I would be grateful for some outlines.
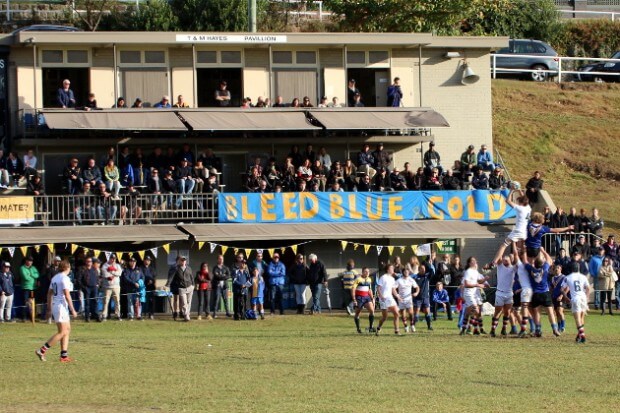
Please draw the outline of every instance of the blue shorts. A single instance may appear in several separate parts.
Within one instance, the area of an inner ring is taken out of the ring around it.
[[[414,304],[416,308],[420,309],[421,308],[430,308],[430,302],[429,298],[425,298],[421,299],[418,299],[414,300]]]
[[[264,298],[262,297],[253,297],[255,298],[251,298],[251,304],[254,305],[258,305],[258,304],[262,305],[264,302]]]
[[[356,296],[355,299],[356,299],[357,307],[360,308],[364,308],[364,307],[366,304],[371,302],[370,296]]]

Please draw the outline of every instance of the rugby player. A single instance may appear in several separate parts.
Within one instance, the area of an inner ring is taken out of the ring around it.
[[[414,310],[413,297],[417,296],[420,290],[419,286],[414,279],[410,277],[408,269],[404,268],[402,271],[402,276],[396,282],[396,286],[400,300],[399,303],[400,316],[403,321],[405,333],[411,332],[415,332],[414,317]],[[409,326],[407,323],[407,318],[409,321]]]
[[[534,265],[524,264],[529,275],[533,293],[530,305],[535,326],[535,337],[541,337],[542,333],[540,307],[545,307],[547,311],[549,320],[555,337],[560,335],[555,317],[548,280],[550,267],[553,261],[544,248],[539,248],[542,255],[535,259]]]
[[[396,284],[394,269],[394,265],[389,264],[386,273],[382,275],[377,283],[377,293],[382,314],[379,324],[376,330],[376,335],[379,335],[382,327],[387,318],[389,313],[393,313],[394,323],[394,331],[396,335],[400,335],[399,326],[399,315],[396,300],[401,300],[395,288]]]
[[[354,280],[351,289],[351,296],[355,311],[354,319],[357,330],[358,333],[362,334],[359,317],[362,309],[366,308],[369,313],[369,332],[374,332],[374,298],[372,290],[372,280],[370,276],[370,272],[367,267],[363,267],[361,275]]]
[[[485,277],[478,272],[478,265],[475,257],[469,257],[467,261],[467,268],[463,275],[463,297],[465,301],[465,316],[460,335],[465,334],[471,324],[474,330],[473,335],[480,335],[479,325],[482,323],[481,310],[482,301],[479,293],[479,289],[484,287]]]
[[[515,264],[517,260],[515,256],[518,254],[516,245],[513,245],[513,256],[508,255],[504,255],[501,261],[496,262],[497,266],[497,283],[495,299],[495,311],[492,320],[491,337],[496,337],[495,332],[499,322],[499,314],[503,313],[501,336],[507,336],[507,327],[510,321],[510,315],[512,310],[513,300],[513,294],[512,290],[517,266]]]
[[[571,263],[571,269],[572,273],[567,276],[562,283],[563,287],[563,292],[566,294],[570,293],[571,301],[571,311],[573,314],[578,332],[575,341],[578,343],[586,343],[585,328],[585,315],[588,309],[588,305],[587,298],[590,293],[590,286],[586,276],[580,273],[579,263]]]

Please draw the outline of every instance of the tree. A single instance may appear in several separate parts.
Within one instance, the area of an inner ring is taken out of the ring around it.
[[[247,0],[171,0],[171,7],[178,20],[176,30],[187,31],[220,31],[229,32],[247,31],[248,27],[248,15]]]
[[[83,26],[88,30],[93,31],[97,30],[105,14],[110,12],[119,6],[117,0],[77,0],[73,1],[69,0],[67,4],[71,9],[72,14],[77,22],[74,24]]]

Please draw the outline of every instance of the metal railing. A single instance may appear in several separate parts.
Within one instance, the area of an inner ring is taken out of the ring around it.
[[[86,14],[85,10],[76,9],[75,0],[69,5],[66,0],[43,0],[39,1],[33,0],[4,0],[5,8],[4,12],[7,22],[14,20],[14,15],[26,15],[33,17],[44,12],[47,15],[61,16],[71,15],[75,18],[75,14]],[[16,8],[19,4],[24,5],[38,6],[41,5],[57,6],[62,8],[54,9],[40,9],[36,7],[32,7],[25,9]],[[118,2],[130,5],[134,5],[138,9],[140,8],[140,4],[149,0],[117,0]],[[104,10],[103,13],[109,13],[109,10]]]
[[[584,14],[586,18],[591,16],[598,17],[595,15],[600,15],[606,17],[610,17],[612,21],[616,21],[616,17],[620,19],[620,12],[604,11],[586,11],[574,10],[570,10],[560,9],[559,12],[563,14],[571,14],[575,15]]]
[[[109,197],[105,199],[97,195],[55,195],[35,196],[35,223],[46,226],[53,225],[133,225],[183,222],[188,223],[212,223],[217,222],[217,196],[213,194],[196,193],[183,195],[176,194],[140,194],[136,195],[122,194],[115,198]]]
[[[548,233],[543,236],[543,247],[553,256],[557,256],[561,248],[565,249],[568,256],[571,256],[571,248],[577,243],[578,237],[582,235],[585,236],[588,248],[592,245],[594,240],[598,239],[601,245],[606,241],[595,234],[589,233],[578,233],[568,232],[566,233]]]

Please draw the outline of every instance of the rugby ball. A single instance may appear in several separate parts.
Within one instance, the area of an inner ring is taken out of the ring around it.
[[[518,182],[517,181],[513,181],[511,184],[512,189],[517,190],[521,189],[521,184]]]

